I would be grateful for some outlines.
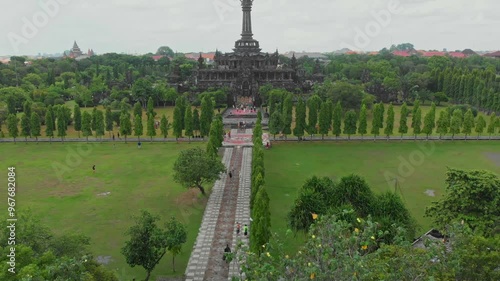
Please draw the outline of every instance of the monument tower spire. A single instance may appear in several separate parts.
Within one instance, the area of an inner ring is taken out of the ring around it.
[[[251,15],[253,0],[240,0],[242,4],[243,17],[242,32],[242,39],[253,39]]]
[[[252,26],[251,14],[253,2],[255,0],[240,0],[242,7],[243,16],[242,23],[242,28],[241,39],[236,42],[235,47],[235,51],[240,52],[254,52],[259,53],[261,49],[259,47],[259,42],[253,39]]]

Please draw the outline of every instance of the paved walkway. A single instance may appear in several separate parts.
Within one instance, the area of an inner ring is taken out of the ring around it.
[[[223,261],[224,249],[228,244],[233,252],[240,238],[248,244],[248,237],[244,237],[243,232],[236,236],[236,223],[240,221],[242,230],[244,225],[248,223],[250,231],[250,186],[251,170],[252,148],[237,144],[231,145],[232,140],[227,140],[223,161],[228,170],[232,172],[232,179],[225,173],[215,184],[209,199],[198,235],[185,273],[187,281],[195,281],[208,280],[212,281],[231,280],[232,276],[239,275],[239,269],[236,262],[229,264]],[[233,130],[231,136],[235,144],[236,140],[252,133],[252,130]]]

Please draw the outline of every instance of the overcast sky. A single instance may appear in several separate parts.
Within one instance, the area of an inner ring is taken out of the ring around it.
[[[51,53],[60,53],[71,48],[75,39],[83,50],[92,48],[99,54],[111,52],[123,53],[142,53],[155,52],[159,46],[166,45],[179,52],[200,51],[206,52],[215,50],[230,51],[240,36],[242,14],[239,0],[23,0],[0,0],[1,15],[0,20],[0,55]],[[496,0],[293,0],[255,0],[252,14],[254,38],[260,41],[263,51],[274,51],[277,47],[280,52],[293,51],[332,51],[347,47],[358,50],[379,50],[392,44],[407,42],[413,43],[417,49],[446,49],[451,50],[470,48],[477,50],[500,50],[500,1]],[[46,14],[42,3],[67,3],[58,5],[55,13]],[[33,33],[27,26],[32,24],[39,30]]]

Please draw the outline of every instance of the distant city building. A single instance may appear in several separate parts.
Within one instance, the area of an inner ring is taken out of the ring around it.
[[[82,52],[76,41],[75,41],[72,49],[69,51],[64,52],[63,58],[71,58],[76,60],[80,60],[85,59],[91,57],[95,55],[94,51],[92,49],[88,49],[87,53],[85,54]]]
[[[470,49],[467,49],[463,51],[462,52],[458,51],[453,52],[439,51],[412,50],[401,51],[397,50],[393,51],[392,54],[396,56],[405,57],[409,57],[413,55],[418,55],[424,57],[430,57],[439,56],[437,57],[449,56],[455,58],[465,58],[473,55],[477,55],[477,53],[476,53]]]

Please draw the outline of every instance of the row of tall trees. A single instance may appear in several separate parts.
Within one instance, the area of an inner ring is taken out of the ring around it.
[[[318,133],[324,137],[330,133],[337,137],[344,134],[350,137],[357,134],[364,136],[371,133],[375,138],[382,134],[388,138],[397,133],[402,137],[409,132],[410,127],[415,137],[421,134],[425,134],[427,138],[435,132],[443,136],[449,134],[453,137],[457,134],[463,133],[467,137],[473,133],[482,134],[486,131],[490,135],[495,134],[500,126],[500,121],[495,112],[491,114],[488,126],[484,117],[470,108],[457,106],[448,108],[440,113],[439,120],[436,116],[436,105],[432,103],[431,110],[424,117],[420,105],[420,101],[416,100],[411,110],[405,103],[402,105],[400,119],[396,120],[395,111],[393,105],[389,105],[386,114],[386,106],[382,103],[373,105],[371,131],[368,133],[368,109],[367,104],[362,104],[361,109],[357,111],[352,109],[348,110],[344,109],[340,101],[334,106],[331,100],[323,101],[315,94],[305,102],[300,97],[295,108],[295,126],[292,133],[300,139],[308,132],[311,136]],[[293,122],[287,122],[293,117],[288,108],[293,109],[290,93],[279,96],[270,95],[270,112],[269,130],[272,135],[282,134],[287,135],[291,133],[290,128]],[[395,131],[395,122],[399,122],[399,130]],[[408,120],[411,115],[411,122]]]
[[[197,108],[193,109],[186,96],[183,96],[176,99],[173,120],[173,129],[174,135],[177,139],[182,137],[183,135],[190,138],[194,136],[203,138],[210,135],[211,126],[214,118],[214,101],[209,96],[203,97],[201,104],[201,113]]]
[[[250,247],[253,252],[260,254],[263,250],[262,246],[269,242],[271,235],[271,217],[269,207],[269,197],[264,185],[265,181],[264,155],[262,133],[262,116],[259,111],[257,122],[253,132],[253,142],[254,146],[253,150],[252,161],[251,190],[250,206],[251,210],[251,216],[253,219],[250,232]]]

